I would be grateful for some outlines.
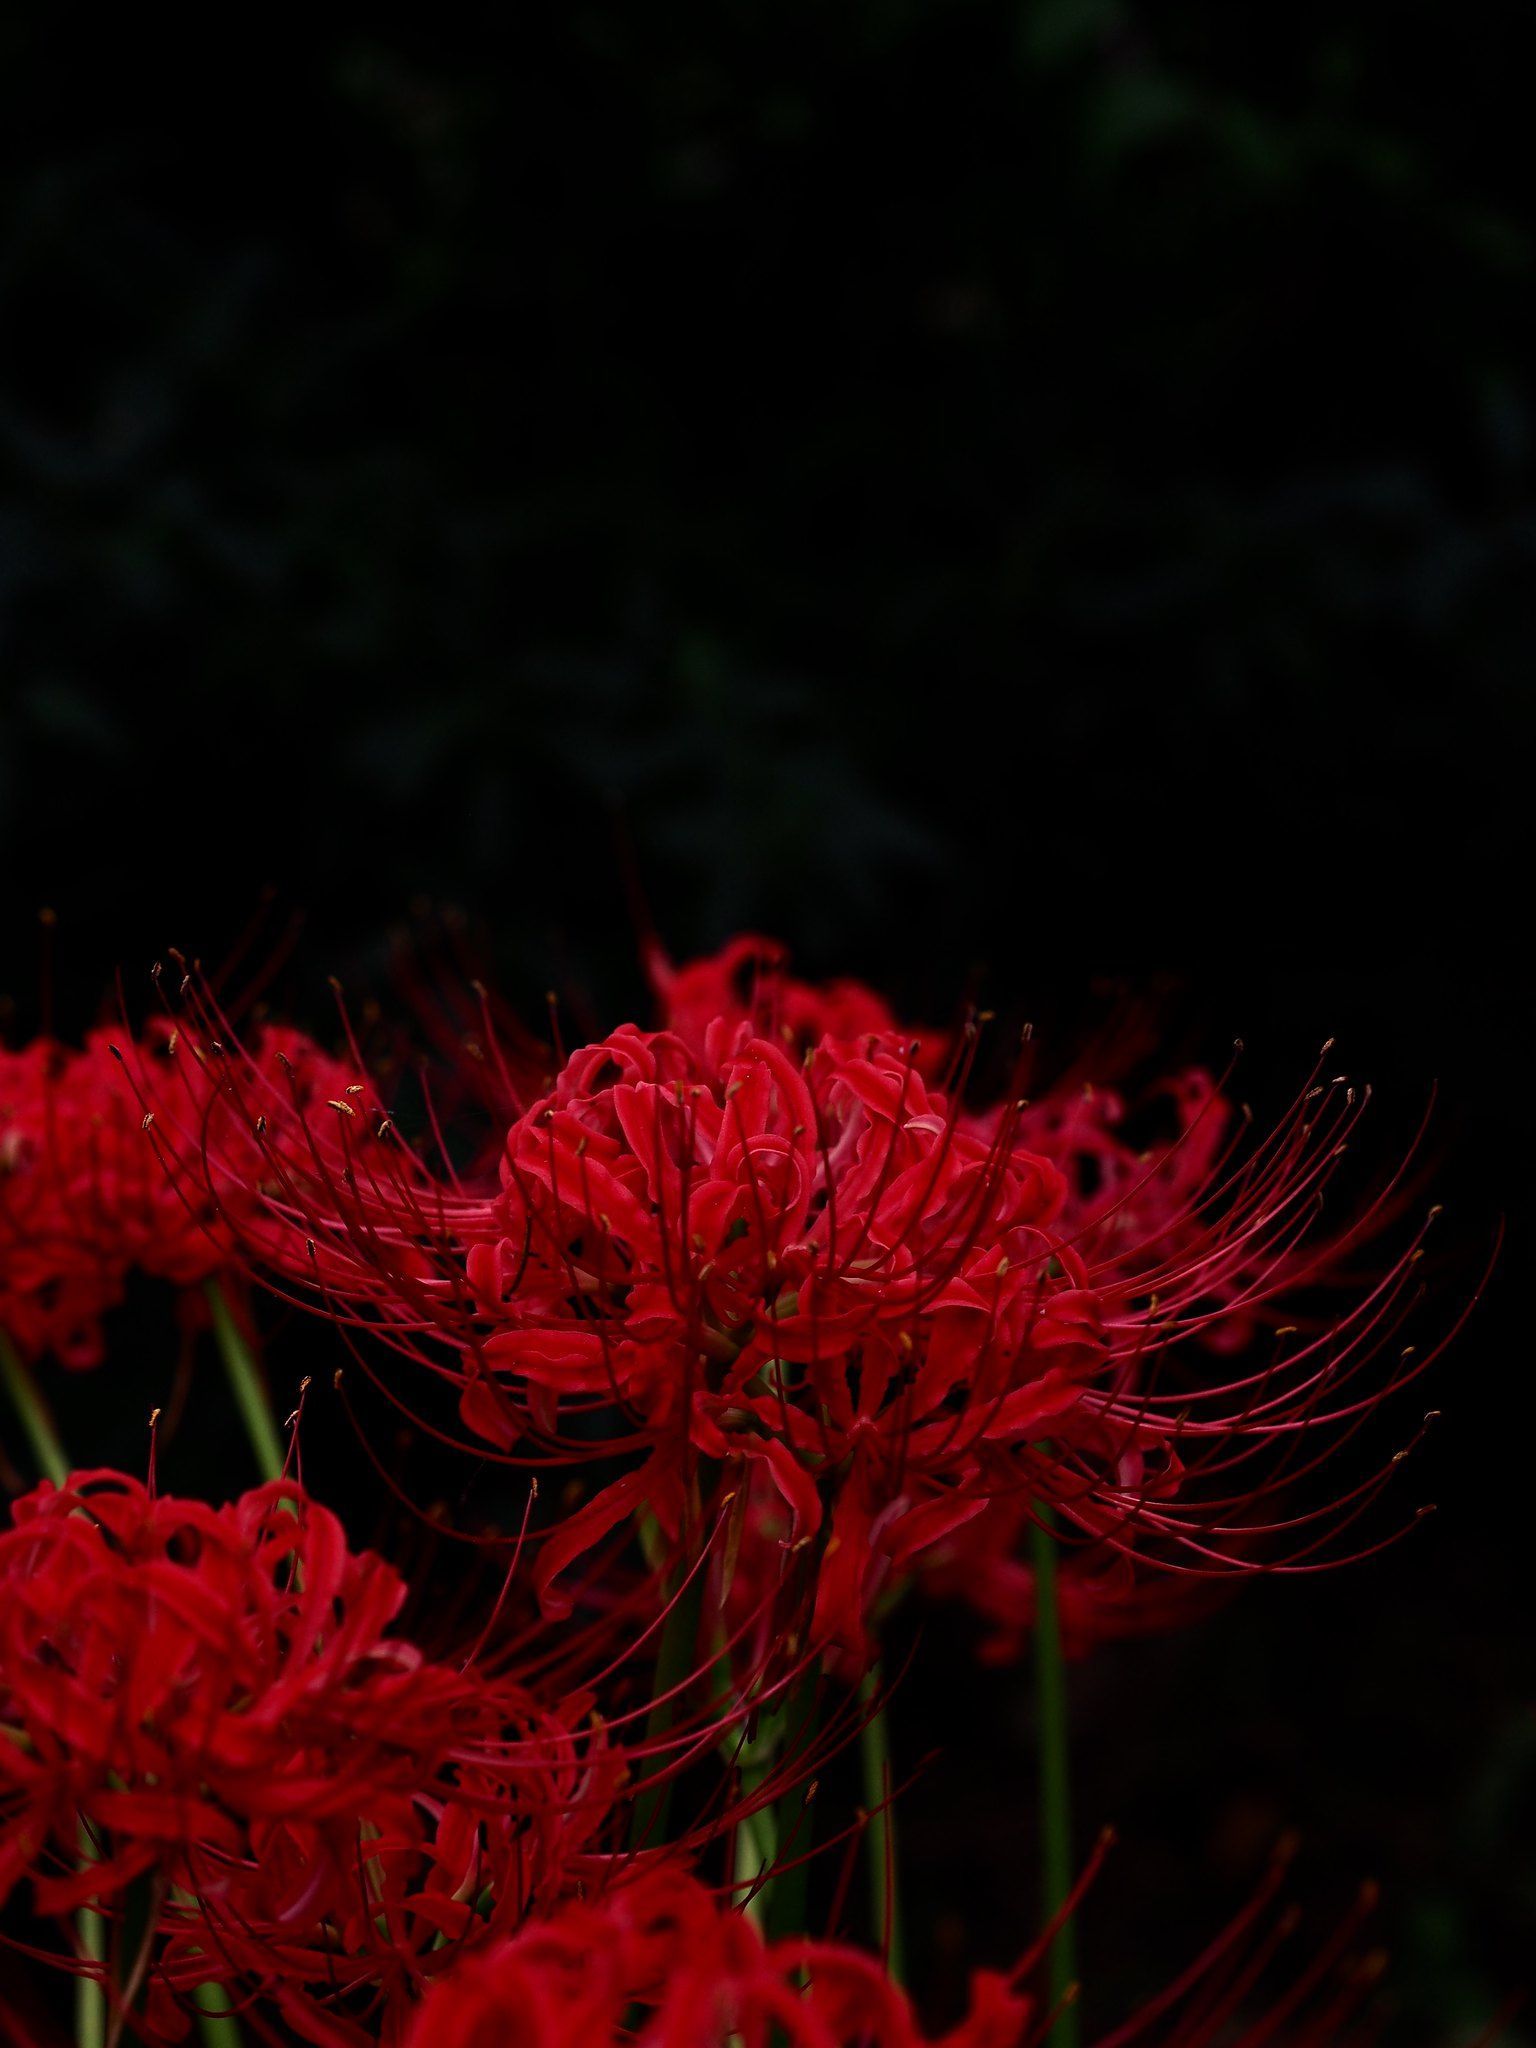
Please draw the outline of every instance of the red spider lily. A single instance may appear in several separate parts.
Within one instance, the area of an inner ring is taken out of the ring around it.
[[[391,1630],[406,1586],[380,1557],[348,1550],[336,1519],[288,1484],[267,1485],[220,1509],[162,1497],[115,1473],[79,1473],[61,1490],[47,1483],[17,1503],[0,1549],[0,1899],[26,1879],[38,1913],[63,1917],[90,1901],[122,1938],[131,1899],[148,1892],[152,1907],[141,1967],[150,1979],[150,2031],[173,2039],[179,2006],[201,1983],[225,1986],[232,2003],[268,1999],[306,2039],[325,2044],[371,2040],[365,2019],[403,1986],[418,1986],[467,1942],[508,1930],[575,1881],[595,1882],[609,1860],[598,1839],[626,1772],[599,1725],[580,1731],[591,1700],[573,1692],[552,1712],[511,1680],[428,1659]]]
[[[679,1445],[709,1459],[761,1465],[791,1511],[793,1543],[815,1539],[824,1513],[814,1474],[839,1473],[843,1498],[951,1509],[939,1492],[975,1467],[977,1432],[966,1412],[1009,1428],[1056,1413],[1095,1358],[1094,1308],[1067,1265],[1049,1275],[1035,1256],[1062,1199],[1058,1175],[1031,1155],[972,1138],[900,1054],[824,1040],[798,1064],[781,1046],[721,1019],[699,1058],[672,1035],[622,1030],[571,1058],[552,1095],[521,1118],[507,1137],[497,1243],[470,1249],[467,1276],[492,1330],[482,1350],[491,1375],[515,1374],[535,1425],[550,1433],[562,1395],[616,1399],[656,1447],[644,1486],[664,1526],[680,1521],[688,1473]],[[474,1411],[475,1387],[466,1413],[494,1428],[497,1410]]]
[[[243,1127],[229,1127],[229,1107],[197,1056],[164,1024],[121,1053],[107,1032],[93,1032],[78,1049],[40,1038],[18,1052],[0,1051],[0,1327],[26,1359],[51,1354],[68,1367],[93,1367],[103,1355],[102,1317],[121,1300],[129,1273],[140,1271],[186,1289],[232,1265],[241,1188],[261,1167],[262,1147]],[[168,1177],[145,1128],[145,1095],[172,1100],[184,1126],[203,1132],[228,1168],[217,1186]],[[351,1076],[296,1032],[266,1028],[259,1039],[266,1056],[286,1062],[302,1109],[333,1098],[346,1088]],[[295,1128],[281,1121],[268,1142],[280,1150]]]
[[[125,1106],[103,1081],[94,1040],[78,1053],[41,1038],[17,1052],[0,1051],[0,1328],[26,1358],[52,1353],[69,1366],[93,1366],[102,1356],[101,1318],[121,1297],[133,1237],[152,1243],[159,1199],[170,1192],[139,1132],[139,1115],[130,1097]]]
[[[538,1573],[550,1613],[563,1610],[562,1572],[643,1508],[675,1542],[710,1521],[713,1501],[779,1494],[783,1570],[815,1579],[814,1633],[859,1659],[874,1605],[994,1500],[1054,1509],[1063,1537],[1182,1576],[1317,1568],[1390,1476],[1390,1463],[1318,1509],[1283,1513],[1283,1492],[1435,1354],[1393,1356],[1395,1335],[1418,1294],[1418,1236],[1339,1310],[1323,1306],[1398,1200],[1393,1182],[1349,1222],[1319,1234],[1316,1213],[1366,1103],[1363,1092],[1314,1078],[1276,1128],[1253,1144],[1208,1076],[1170,1086],[1176,1134],[1150,1154],[1121,1139],[1117,1098],[1012,1100],[980,1116],[920,1075],[915,1049],[885,1031],[790,1048],[721,962],[682,971],[684,1033],[623,1028],[574,1054],[506,1132],[497,1185],[428,1160],[402,1143],[362,1069],[319,1109],[269,1060],[240,1050],[194,983],[191,1033],[223,1102],[189,1155],[185,1129],[166,1144],[181,1178],[236,1190],[229,1212],[251,1258],[290,1291],[316,1290],[343,1331],[373,1329],[453,1388],[472,1434],[509,1463],[588,1462],[639,1451],[640,1463],[544,1535]],[[705,1025],[696,1003],[733,989],[726,1013]],[[396,1376],[378,1373],[389,1398],[407,1406]],[[761,941],[740,956],[758,972]],[[960,1041],[960,1083],[974,1032]]]
[[[799,1937],[767,1943],[752,1922],[725,1907],[698,1881],[675,1867],[616,1890],[596,1905],[577,1904],[461,1961],[434,1985],[407,2036],[407,2048],[801,2048],[1032,2048],[1046,2038],[1056,2015],[1025,1987],[1044,1951],[1042,1941],[1009,1974],[981,1973],[973,1980],[971,2010],[961,2025],[937,2038],[922,2029],[906,1996],[876,1959],[841,1942]],[[1158,2042],[1200,2048],[1218,2040],[1245,2048],[1280,2037],[1303,2048],[1345,2041],[1380,1974],[1381,1957],[1351,1953],[1369,1897],[1279,1993],[1258,1990],[1295,1917],[1272,1912],[1275,1875],[1190,1969],[1125,2023],[1100,2038],[1099,2048]]]

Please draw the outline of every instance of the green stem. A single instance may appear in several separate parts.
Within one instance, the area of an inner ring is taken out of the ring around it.
[[[262,1479],[271,1481],[282,1477],[287,1455],[273,1418],[263,1373],[236,1322],[217,1277],[204,1282],[204,1292],[211,1311],[214,1334],[227,1377]]]
[[[77,1942],[82,1960],[102,1967],[102,1976],[78,1975],[75,1981],[75,2032],[77,2048],[103,2048],[107,2038],[109,2012],[105,1971],[108,1955],[108,1928],[106,1920],[95,1908],[96,1902],[91,1899],[77,1910],[75,1922]],[[82,1867],[96,1860],[94,1843],[83,1821],[78,1824],[77,1836]]]
[[[779,1869],[760,1895],[760,1923],[768,1939],[788,1939],[805,1931],[809,1872],[808,1856],[814,1832],[812,1808],[814,1785],[807,1782],[782,1795],[770,1815],[774,1856],[785,1852],[795,1859],[789,1868]],[[797,1754],[807,1752],[814,1740],[820,1709],[820,1684],[818,1671],[809,1669],[780,1710],[785,1720],[777,1753],[781,1754],[793,1743]]]
[[[7,1335],[0,1331],[0,1377],[16,1413],[38,1469],[58,1486],[63,1486],[69,1474],[70,1466],[50,1410],[35,1382],[30,1369]]]
[[[209,1982],[198,1986],[192,1997],[197,2011],[199,2034],[207,2048],[241,2048],[242,2036],[238,2020],[224,2009],[227,2003],[227,1993],[222,1986]]]
[[[774,1806],[769,1804],[742,1818],[734,1832],[732,1878],[746,1914],[762,1928],[765,1924],[775,1880],[770,1873],[778,1852],[778,1836]],[[751,1796],[763,1785],[775,1765],[772,1756],[761,1762],[743,1765],[738,1773],[743,1794]]]
[[[647,1747],[662,1741],[675,1723],[678,1699],[663,1697],[682,1685],[694,1669],[697,1658],[706,1571],[702,1564],[696,1564],[691,1576],[676,1593],[662,1631],[655,1678],[655,1697],[646,1724]],[[631,1847],[653,1846],[664,1839],[674,1781],[669,1777],[637,1796],[631,1820]],[[636,1775],[641,1784],[664,1769],[669,1760],[665,1754],[649,1754],[637,1760]]]
[[[796,1816],[789,1811],[789,1796],[764,1805],[738,1823],[735,1835],[732,1875],[747,1914],[765,1931],[803,1932],[803,1927],[785,1921],[780,1887],[795,1890],[791,1880],[800,1878],[802,1898],[804,1870],[779,1873],[773,1867]],[[814,1729],[817,1705],[815,1672],[783,1691],[759,1715],[754,1734],[746,1738],[729,1735],[722,1739],[721,1752],[734,1760],[741,1792],[754,1797],[772,1777],[790,1742],[806,1742]],[[718,1667],[730,1684],[728,1660],[721,1651]],[[805,1846],[796,1838],[797,1852]]]
[[[882,1705],[868,1716],[861,1731],[860,1745],[867,1830],[869,1892],[873,1925],[892,1979],[900,1984],[905,1975],[896,1826],[890,1799],[892,1790],[889,1732],[886,1708]],[[860,1701],[866,1708],[879,1697],[883,1677],[877,1662],[861,1682]]]
[[[1038,1519],[1032,1529],[1032,1558],[1036,1594],[1035,1667],[1038,1732],[1038,1773],[1043,1904],[1047,1920],[1059,1912],[1069,1896],[1073,1881],[1066,1677],[1059,1618],[1057,1545],[1047,1510],[1037,1509]],[[1058,2006],[1077,1982],[1075,1927],[1069,1918],[1059,1931],[1049,1951],[1047,1980],[1051,2003]],[[1080,2030],[1075,2002],[1062,2006],[1052,2033],[1052,2048],[1077,2048]]]

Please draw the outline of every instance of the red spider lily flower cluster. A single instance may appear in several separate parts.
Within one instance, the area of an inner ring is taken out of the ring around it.
[[[101,1470],[23,1495],[0,1537],[0,1909],[75,1930],[52,1947],[6,1938],[99,1988],[118,2032],[167,2044],[222,2013],[260,2042],[370,2048],[1040,2048],[1061,2017],[1039,1968],[1097,1862],[1013,1972],[977,1976],[968,2018],[944,2036],[925,2031],[887,1961],[769,1914],[815,1839],[814,1784],[842,1740],[881,1719],[880,1627],[907,1588],[967,1603],[984,1622],[983,1664],[1023,1654],[1047,1576],[1066,1653],[1175,1625],[1247,1571],[1309,1571],[1336,1559],[1393,1465],[1293,1503],[1290,1491],[1435,1355],[1399,1351],[1423,1231],[1370,1271],[1365,1251],[1403,1208],[1400,1173],[1326,1228],[1318,1215],[1366,1097],[1320,1071],[1270,1132],[1255,1137],[1218,1079],[1191,1069],[1131,1093],[1099,1073],[1032,1089],[1023,1054],[990,1098],[979,1078],[982,1022],[915,1032],[860,983],[798,981],[774,943],[751,935],[680,969],[651,954],[659,1017],[547,1055],[483,993],[451,994],[429,1021],[437,1052],[472,1036],[459,1066],[392,1101],[349,1029],[341,1056],[271,1024],[240,1036],[194,971],[156,1029],[0,1055],[0,1330],[20,1360],[91,1364],[131,1271],[185,1287],[235,1269],[314,1309],[395,1410],[448,1447],[537,1481],[501,1587],[461,1640],[422,1647],[403,1625],[407,1579],[287,1479],[213,1508]],[[1288,1921],[1272,1911],[1278,1873],[1203,1957],[1100,2046],[1339,2040],[1377,1968],[1350,1962],[1355,1919],[1274,1999],[1260,1991]],[[870,1840],[873,1921],[895,1954],[889,1760],[866,1753],[865,1807],[832,1839]],[[500,1533],[447,1526],[441,1527],[501,1566]]]
[[[152,2020],[173,2034],[176,2009],[204,1984],[226,1988],[232,2006],[260,1993],[307,2039],[324,2044],[372,2040],[364,2022],[451,1961],[459,1946],[504,1930],[603,1865],[594,1849],[623,1777],[600,1732],[578,1730],[590,1703],[569,1695],[555,1714],[510,1680],[429,1660],[391,1629],[407,1588],[383,1558],[350,1552],[335,1518],[287,1484],[269,1484],[221,1509],[159,1496],[117,1474],[96,1471],[20,1499],[0,1547],[0,1898],[26,1879],[36,1911],[61,1916],[86,1903],[121,1924],[145,1879],[154,1905],[145,1958]]]
[[[770,1525],[781,1567],[810,1588],[810,1635],[854,1665],[868,1657],[871,1619],[887,1592],[965,1551],[964,1529],[1003,1503],[973,1540],[995,1555],[998,1533],[1052,1510],[1068,1538],[1183,1578],[1318,1567],[1392,1473],[1389,1461],[1323,1508],[1287,1515],[1287,1487],[1433,1354],[1398,1353],[1395,1339],[1416,1296],[1419,1233],[1327,1315],[1318,1310],[1396,1203],[1390,1185],[1341,1227],[1318,1229],[1319,1208],[1365,1105],[1365,1092],[1315,1075],[1280,1123],[1255,1142],[1209,1075],[1188,1073],[1156,1092],[1172,1112],[1173,1133],[1153,1148],[1128,1142],[1118,1096],[1074,1088],[972,1108],[966,1094],[977,1029],[912,1038],[868,991],[794,983],[764,941],[656,978],[668,1014],[659,1030],[627,1025],[566,1057],[543,1094],[509,1107],[494,1180],[406,1147],[362,1064],[316,1116],[258,1049],[247,1054],[195,984],[184,1025],[227,1112],[163,1138],[182,1182],[237,1190],[226,1216],[254,1264],[353,1329],[368,1326],[459,1391],[462,1422],[493,1454],[534,1465],[626,1458],[628,1469],[545,1536],[538,1573],[549,1613],[566,1605],[560,1574],[642,1508],[676,1541],[729,1499],[749,1529]]]

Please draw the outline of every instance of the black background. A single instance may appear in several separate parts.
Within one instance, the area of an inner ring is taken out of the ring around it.
[[[1262,1587],[1200,1630],[1111,1652],[1076,1678],[1082,1828],[1113,1818],[1126,1838],[1085,1925],[1091,2019],[1106,2025],[1230,1908],[1282,1825],[1304,1831],[1298,1886],[1321,1916],[1377,1875],[1402,2041],[1463,2039],[1523,1979],[1536,1927],[1527,1296],[1531,985],[1526,912],[1536,510],[1526,76],[1501,48],[1502,8],[1137,6],[1124,0],[569,8],[502,25],[391,33],[325,9],[292,35],[263,14],[238,39],[146,44],[136,16],[20,8],[0,33],[0,105],[12,160],[0,214],[0,983],[36,1023],[40,905],[56,908],[60,1021],[90,1022],[120,967],[133,1000],[167,943],[217,955],[270,886],[306,918],[287,991],[318,1022],[327,974],[382,988],[392,928],[422,903],[463,907],[509,985],[608,1015],[639,1000],[629,877],[680,954],[753,923],[786,935],[806,969],[861,971],[932,1014],[968,986],[1047,1019],[1073,1016],[1082,992],[1159,986],[1179,1052],[1247,1039],[1254,1096],[1275,1103],[1325,1034],[1382,1090],[1386,1150],[1438,1079],[1449,1243],[1474,1267],[1502,1214],[1511,1236],[1491,1299],[1429,1393],[1447,1419],[1409,1485],[1442,1511],[1399,1552],[1338,1580]],[[903,1748],[948,1747],[908,1802],[919,1984],[943,2005],[960,1963],[1008,1956],[1034,1915],[1024,1681],[972,1681],[941,1620],[898,1711]]]

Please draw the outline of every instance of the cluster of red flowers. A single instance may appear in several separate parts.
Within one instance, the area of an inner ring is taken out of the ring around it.
[[[416,1143],[350,1034],[340,1057],[268,1024],[243,1041],[195,973],[152,1032],[0,1054],[0,1332],[17,1362],[96,1363],[105,1316],[135,1269],[184,1287],[236,1269],[317,1310],[397,1412],[484,1463],[584,1482],[533,1490],[502,1589],[465,1645],[427,1655],[400,1628],[406,1580],[286,1480],[213,1508],[99,1471],[21,1497],[0,1540],[0,1902],[107,1931],[54,1950],[144,2040],[178,2040],[195,2012],[331,2048],[558,2048],[631,2042],[650,2048],[916,2048],[926,2037],[884,1963],[838,1943],[762,1933],[762,1899],[804,1851],[775,1822],[840,1738],[868,1718],[883,1615],[908,1587],[970,1603],[984,1621],[983,1662],[1022,1655],[1035,1622],[1043,1530],[1065,1649],[1170,1626],[1241,1572],[1315,1569],[1378,1493],[1392,1466],[1293,1507],[1286,1491],[1430,1356],[1397,1356],[1393,1339],[1414,1293],[1418,1238],[1359,1280],[1360,1250],[1400,1207],[1394,1177],[1348,1221],[1320,1231],[1316,1213],[1365,1098],[1317,1075],[1269,1135],[1254,1139],[1220,1081],[1188,1071],[1126,1096],[1102,1074],[1027,1092],[1023,1058],[990,1100],[977,1079],[983,1022],[914,1033],[859,983],[804,984],[769,942],[748,937],[687,968],[650,962],[660,1017],[564,1054],[500,1030],[485,998],[464,1075],[419,1087]],[[1149,2012],[1110,2039],[1204,2041],[1247,2010],[1251,1913]],[[1028,1979],[1034,1954],[1010,1977],[985,1977],[949,2048],[1028,2048],[1056,2022]],[[1325,2040],[1362,1980],[1331,1975],[1332,1955],[1280,2009],[1294,2038]],[[789,1703],[813,1683],[838,1695],[815,1743],[797,1745]],[[445,1134],[449,1098],[480,1119],[467,1148]],[[686,1822],[669,1813],[674,1790],[705,1780]]]

